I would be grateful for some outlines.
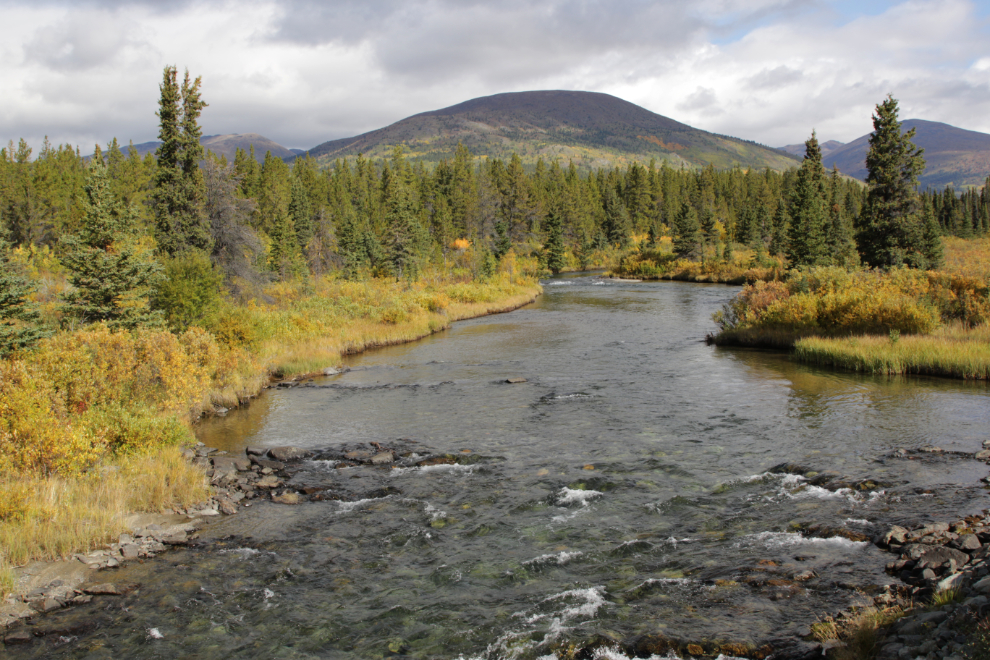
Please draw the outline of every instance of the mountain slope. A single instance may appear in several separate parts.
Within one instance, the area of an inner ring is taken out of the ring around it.
[[[913,142],[925,150],[926,169],[920,180],[921,188],[941,188],[951,184],[954,188],[983,185],[990,171],[990,135],[955,127],[947,124],[917,119],[909,119],[902,122],[902,130],[917,129]],[[836,165],[842,173],[862,180],[866,178],[865,158],[869,148],[869,133],[828,154],[823,160],[827,169]]]
[[[417,114],[386,127],[350,138],[326,142],[309,150],[310,155],[323,163],[360,154],[373,158],[389,156],[395,145],[402,144],[407,157],[432,162],[451,157],[458,143],[462,143],[476,156],[507,158],[515,151],[525,163],[533,164],[538,158],[572,160],[581,168],[592,168],[635,161],[666,160],[674,166],[702,166],[710,163],[722,169],[737,164],[744,167],[786,169],[798,165],[792,157],[769,147],[696,129],[607,94],[575,91],[532,91],[500,94],[474,99],[443,109]]]
[[[806,151],[806,147],[804,143],[794,144],[776,148],[798,158],[803,159]],[[834,140],[830,140],[820,143],[820,146],[823,156],[827,156],[836,150],[844,146],[844,143]]]
[[[232,163],[237,147],[249,152],[252,145],[255,149],[255,156],[258,161],[262,162],[267,151],[271,151],[274,156],[285,159],[295,156],[295,152],[267,138],[256,133],[235,134],[204,136],[199,140],[203,147],[219,156],[226,156]],[[152,152],[161,144],[157,141],[153,141],[134,145],[135,148],[142,157],[147,153]],[[122,148],[126,156],[128,148]]]

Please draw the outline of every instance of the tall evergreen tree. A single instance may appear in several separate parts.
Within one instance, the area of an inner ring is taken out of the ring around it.
[[[687,258],[697,254],[701,245],[701,228],[697,212],[687,199],[685,200],[674,221],[673,251],[678,257]]]
[[[898,113],[898,102],[889,94],[886,99],[876,106],[876,113],[873,117],[874,130],[869,139],[870,146],[866,159],[868,193],[861,214],[857,241],[863,261],[873,267],[889,267],[913,263],[912,253],[923,254],[919,196],[917,192],[918,177],[925,169],[923,150],[916,148],[912,141],[915,129],[902,133]]]
[[[114,197],[106,166],[101,162],[93,162],[86,187],[86,213],[80,234],[64,238],[66,251],[63,262],[70,272],[69,279],[74,288],[66,297],[65,308],[68,314],[86,323],[104,321],[111,327],[132,328],[141,325],[153,325],[161,322],[161,314],[149,308],[149,296],[151,288],[160,276],[161,267],[139,251],[134,244],[134,210],[124,206]]]
[[[603,196],[604,219],[602,229],[609,244],[623,247],[628,244],[630,231],[631,231],[629,214],[627,208],[618,195],[612,184],[606,183],[604,187]]]
[[[209,221],[202,207],[203,195],[203,179],[198,166],[204,155],[200,142],[201,130],[198,123],[201,112],[206,105],[200,97],[201,78],[190,81],[188,70],[181,85],[177,82],[177,72],[175,66],[166,66],[161,84],[158,115],[160,123],[159,138],[162,144],[156,149],[157,163],[153,201],[157,244],[162,254],[175,255],[191,248],[209,252],[212,248]]]
[[[820,146],[814,131],[811,136],[805,143],[806,151],[802,164],[797,173],[797,183],[793,193],[791,208],[791,220],[787,253],[792,266],[810,266],[823,265],[829,261],[827,238],[828,219],[826,181]]]

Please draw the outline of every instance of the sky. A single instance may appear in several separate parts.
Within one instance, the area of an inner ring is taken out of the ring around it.
[[[156,140],[158,88],[166,64],[202,77],[202,97],[209,103],[200,120],[205,134],[260,133],[288,147],[301,148],[379,128],[414,114],[497,93],[548,88],[605,92],[698,128],[776,146],[804,142],[815,129],[820,140],[850,141],[872,130],[871,113],[888,92],[900,101],[900,118],[921,118],[990,133],[990,6],[988,0],[540,0],[240,0],[233,2],[202,0],[0,0],[0,22],[5,28],[0,50],[0,140],[26,139],[36,149],[47,135],[52,143],[79,145],[85,153],[115,137],[123,143]]]

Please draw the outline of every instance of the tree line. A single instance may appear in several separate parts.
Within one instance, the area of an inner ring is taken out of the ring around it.
[[[674,169],[664,162],[603,168],[581,175],[573,163],[539,161],[528,171],[516,154],[507,160],[475,158],[464,146],[432,169],[405,159],[399,146],[387,160],[339,160],[323,170],[307,155],[288,163],[268,153],[259,164],[253,150],[238,150],[232,162],[202,150],[199,120],[204,106],[200,79],[178,78],[176,67],[166,67],[159,91],[159,149],[143,158],[113,141],[86,160],[73,147],[44,144],[36,159],[24,141],[0,151],[0,230],[12,246],[51,248],[69,272],[73,290],[65,299],[63,324],[102,321],[120,327],[166,322],[178,328],[194,323],[218,296],[251,292],[264,282],[335,273],[343,277],[416,278],[428,265],[452,265],[451,256],[471,252],[471,276],[489,277],[509,251],[537,258],[542,268],[556,273],[570,265],[584,267],[602,254],[636,245],[659,248],[668,238],[673,253],[687,259],[727,259],[741,246],[751,247],[756,260],[779,254],[792,265],[936,267],[941,259],[941,235],[980,236],[990,230],[990,186],[958,196],[954,191],[917,193],[917,178],[924,166],[922,153],[911,145],[912,132],[901,133],[893,97],[876,106],[866,185],[823,169],[818,139],[812,133],[800,168],[784,172],[731,169]],[[7,320],[5,328],[24,327],[24,322]]]

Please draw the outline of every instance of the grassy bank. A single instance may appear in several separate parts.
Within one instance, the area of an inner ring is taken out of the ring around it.
[[[980,269],[960,258],[951,270],[925,272],[902,269],[888,271],[847,271],[833,267],[789,272],[785,281],[758,282],[746,286],[737,297],[714,316],[720,332],[710,339],[716,344],[794,349],[795,358],[812,363],[871,373],[896,374],[921,374],[972,379],[990,379],[990,285]],[[963,244],[968,251],[973,245]]]
[[[34,559],[53,559],[98,547],[120,533],[124,512],[164,510],[204,500],[209,494],[202,472],[180,459],[177,447],[193,439],[191,423],[217,407],[234,408],[258,394],[271,378],[316,372],[339,363],[341,356],[374,347],[411,341],[448,327],[454,321],[513,309],[532,301],[541,291],[535,279],[501,273],[483,282],[434,274],[412,283],[377,280],[354,282],[326,277],[269,285],[262,294],[240,305],[227,300],[200,323],[182,333],[151,329],[113,332],[100,324],[58,333],[31,350],[0,361],[0,476],[0,591],[10,589],[10,567]]]
[[[928,335],[886,336],[867,335],[843,338],[809,337],[795,342],[795,358],[805,362],[874,374],[911,374],[982,380],[990,379],[990,326],[985,325],[975,328],[954,325],[942,328]]]

